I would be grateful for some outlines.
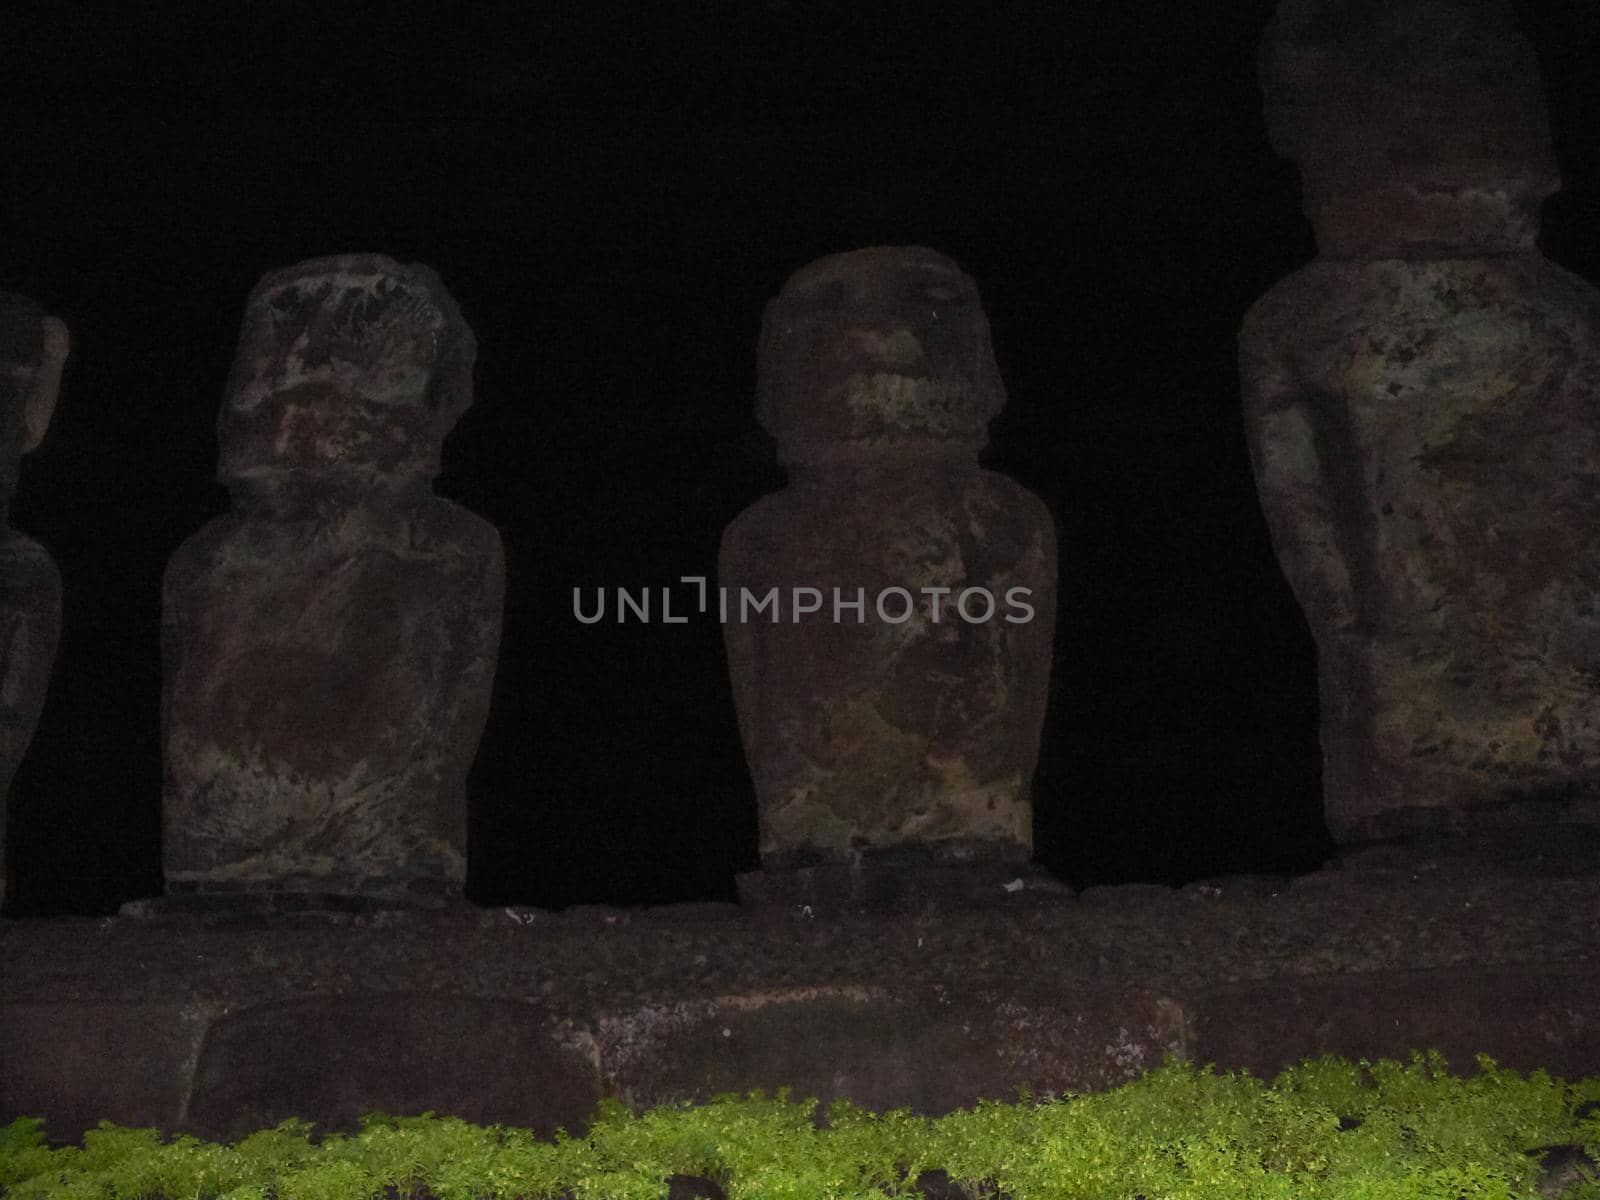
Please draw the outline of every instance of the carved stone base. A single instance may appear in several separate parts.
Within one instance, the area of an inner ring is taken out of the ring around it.
[[[366,893],[320,890],[291,890],[242,887],[230,889],[199,889],[170,884],[168,895],[131,901],[120,907],[119,915],[140,919],[180,916],[250,919],[305,915],[363,914],[391,911],[444,910],[455,906],[467,911],[472,907],[457,894],[438,889],[414,888],[404,891],[389,890]]]
[[[1441,829],[1416,832],[1410,835],[1352,846],[1339,855],[1336,862],[1342,869],[1479,874],[1532,879],[1576,879],[1600,877],[1600,822],[1571,820],[1545,825],[1518,823],[1515,811],[1507,811],[1507,823],[1463,830]]]
[[[983,908],[1013,904],[1045,895],[1070,897],[1073,890],[1032,862],[958,862],[908,861],[901,857],[761,870],[736,876],[739,903],[750,908],[779,909],[808,909],[814,914],[860,911],[900,912],[940,908]]]

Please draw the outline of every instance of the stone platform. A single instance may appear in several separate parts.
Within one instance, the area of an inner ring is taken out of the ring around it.
[[[1169,1054],[1266,1075],[1307,1055],[1403,1056],[1416,1047],[1439,1047],[1462,1069],[1484,1051],[1506,1066],[1578,1076],[1600,1071],[1600,880],[1517,878],[1415,863],[1321,872],[1298,879],[1227,878],[1181,888],[999,888],[986,904],[946,902],[912,887],[898,911],[820,913],[797,906],[692,905],[640,910],[482,908],[351,912],[133,907],[124,917],[0,921],[0,1121],[39,1115],[53,1139],[74,1139],[101,1119],[229,1139],[294,1116],[349,1130],[366,1111],[451,1113],[474,1121],[579,1131],[602,1094],[640,1105],[760,1088],[938,1113],[992,1098],[1098,1088],[1133,1078]]]

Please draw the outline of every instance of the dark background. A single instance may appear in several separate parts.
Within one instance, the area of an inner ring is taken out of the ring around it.
[[[979,280],[1011,399],[984,459],[1043,496],[1059,525],[1062,583],[1053,686],[1035,791],[1037,857],[1075,885],[1312,868],[1331,850],[1320,817],[1313,647],[1271,553],[1249,473],[1239,411],[1234,335],[1251,300],[1314,254],[1292,167],[1272,157],[1261,121],[1253,54],[1270,2],[879,6],[856,0],[703,2],[439,7],[409,15],[388,5],[213,5],[208,24],[161,23],[134,7],[7,7],[1,285],[31,295],[70,323],[74,347],[52,433],[26,464],[12,522],[53,550],[66,581],[65,630],[46,710],[9,802],[14,913],[99,912],[160,889],[159,618],[161,570],[174,547],[228,502],[214,481],[214,424],[246,294],[264,271],[324,253],[372,250],[437,268],[480,340],[475,404],[449,440],[438,490],[496,523],[508,548],[508,610],[493,712],[472,779],[471,897],[487,903],[635,903],[732,898],[732,874],[756,866],[755,816],[716,623],[580,626],[571,615],[572,587],[657,586],[713,572],[723,525],[784,477],[752,414],[759,313],[790,272],[819,255],[876,243],[926,244],[949,253]],[[1542,65],[1567,187],[1546,207],[1544,249],[1559,262],[1600,280],[1600,109],[1590,86],[1600,26],[1587,0],[1519,4]]]

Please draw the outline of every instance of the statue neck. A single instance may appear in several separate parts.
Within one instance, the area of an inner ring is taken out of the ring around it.
[[[422,476],[389,477],[355,472],[346,473],[283,471],[265,471],[225,481],[236,508],[247,516],[276,521],[314,521],[328,525],[355,513],[399,511],[431,494],[430,480]]]
[[[1349,260],[1483,258],[1537,254],[1539,198],[1491,188],[1476,190],[1461,188],[1433,190],[1410,184],[1393,183],[1358,192],[1310,199],[1306,208],[1315,228],[1319,251],[1324,258]]]

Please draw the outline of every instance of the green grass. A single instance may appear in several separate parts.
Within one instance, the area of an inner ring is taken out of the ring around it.
[[[1105,1092],[1006,1103],[991,1101],[934,1120],[899,1111],[876,1115],[839,1101],[820,1114],[817,1102],[754,1094],[631,1114],[615,1101],[604,1102],[586,1135],[541,1142],[517,1128],[478,1127],[454,1118],[369,1116],[358,1135],[315,1138],[311,1125],[294,1120],[226,1146],[103,1124],[78,1146],[50,1149],[36,1120],[22,1119],[0,1130],[0,1195],[6,1200],[347,1200],[388,1196],[466,1200],[573,1197],[577,1200],[663,1200],[670,1175],[696,1175],[718,1182],[732,1200],[863,1200],[912,1195],[923,1171],[943,1170],[972,1197],[998,1190],[1013,1200],[1457,1200],[1507,1200],[1540,1195],[1540,1147],[1575,1143],[1600,1158],[1600,1078],[1568,1083],[1538,1072],[1525,1077],[1483,1059],[1475,1076],[1452,1076],[1438,1054],[1402,1063],[1321,1058],[1290,1069],[1271,1082],[1172,1062],[1134,1082]],[[1563,1194],[1578,1200],[1600,1200],[1600,1183],[1579,1173]]]

